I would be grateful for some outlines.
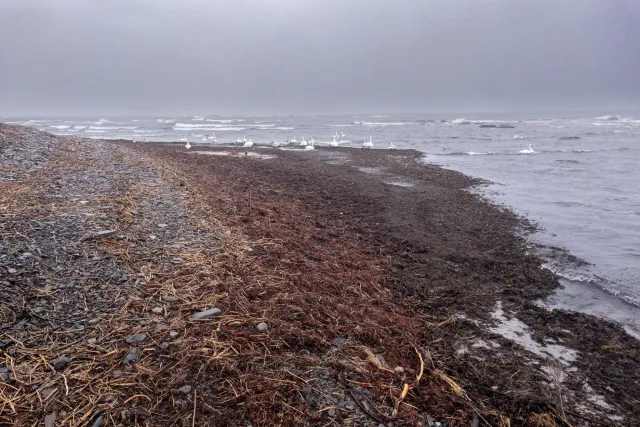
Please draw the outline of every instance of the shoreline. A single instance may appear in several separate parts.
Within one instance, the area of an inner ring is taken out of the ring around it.
[[[91,408],[85,420],[126,410],[158,425],[169,424],[172,416],[204,418],[266,425],[280,415],[280,423],[330,423],[362,425],[429,423],[429,419],[454,425],[468,425],[474,417],[487,424],[535,425],[547,419],[550,425],[632,424],[640,420],[638,367],[640,344],[617,326],[585,314],[547,310],[534,304],[559,286],[553,274],[540,268],[542,260],[526,252],[526,242],[517,232],[525,223],[512,213],[464,190],[477,181],[460,173],[417,161],[423,153],[401,150],[320,149],[307,153],[259,149],[270,158],[243,155],[244,151],[227,147],[201,151],[238,153],[227,155],[201,155],[173,146],[59,138],[13,126],[0,126],[0,134],[12,142],[46,138],[51,149],[43,168],[15,173],[15,181],[0,182],[27,196],[43,178],[37,174],[58,174],[82,164],[86,188],[105,185],[105,195],[118,200],[118,209],[102,213],[116,232],[82,241],[100,258],[128,273],[123,282],[83,279],[88,292],[102,292],[99,318],[129,313],[113,334],[90,319],[61,346],[81,340],[66,350],[71,371],[89,355],[119,355],[109,366],[92,367],[94,373],[119,371],[132,385],[118,388],[103,380],[115,400]],[[25,317],[32,330],[41,330],[47,307],[32,316],[19,314],[2,332],[17,344],[2,349],[24,368],[41,369],[40,390],[29,394],[19,368],[4,393],[15,393],[14,404],[32,402],[53,382],[65,389],[59,373],[53,375],[29,356],[23,329],[13,330]],[[14,267],[21,254],[14,248],[0,262],[0,271],[32,301],[44,285],[35,280],[51,267],[44,258],[28,272]],[[41,417],[79,396],[57,394],[24,418]],[[146,334],[139,361],[118,370],[133,346],[118,337],[129,337]],[[187,318],[210,304],[222,309],[222,315],[208,321],[191,323]],[[206,408],[207,397],[229,402],[225,408]],[[175,391],[192,377],[197,394]],[[4,219],[3,230],[18,230],[19,218]],[[151,393],[141,385],[150,379],[164,386]],[[80,211],[94,205],[88,198],[74,203]],[[126,399],[140,394],[149,395],[150,403]],[[72,197],[63,186],[55,189],[63,199]],[[18,170],[21,165],[5,164],[0,150],[0,166]],[[17,207],[12,200],[1,200],[10,210]],[[122,182],[113,189],[103,179]],[[21,238],[4,243],[7,250]],[[66,262],[77,266],[72,252]],[[176,360],[169,371],[163,363]],[[179,333],[167,341],[167,331]],[[255,329],[265,322],[266,332]]]

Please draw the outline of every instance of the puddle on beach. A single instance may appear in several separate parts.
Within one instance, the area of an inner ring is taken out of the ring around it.
[[[558,344],[549,343],[541,344],[533,339],[526,324],[514,317],[508,319],[502,307],[502,302],[498,301],[496,309],[490,316],[498,322],[497,326],[489,328],[489,330],[515,342],[529,351],[541,357],[555,359],[564,365],[568,366],[577,359],[578,352]]]
[[[253,152],[241,152],[219,151],[193,151],[192,154],[196,154],[216,156],[227,156],[244,157],[248,157],[257,158],[263,160],[272,159],[278,157],[274,155],[269,155],[261,154]]]

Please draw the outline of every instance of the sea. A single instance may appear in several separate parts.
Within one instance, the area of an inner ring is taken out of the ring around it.
[[[55,134],[102,139],[133,139],[150,142],[167,142],[187,139],[193,147],[235,145],[240,141],[253,140],[255,149],[294,139],[314,140],[317,146],[328,145],[335,134],[341,146],[360,147],[370,136],[375,149],[387,148],[391,142],[397,149],[415,149],[424,153],[424,161],[462,172],[490,182],[472,190],[494,202],[507,205],[517,213],[527,217],[539,226],[539,230],[528,237],[531,248],[545,259],[544,267],[558,274],[563,287],[551,297],[539,303],[547,307],[585,312],[620,323],[633,335],[640,338],[640,113],[603,112],[599,114],[572,113],[488,114],[477,113],[461,115],[408,114],[404,115],[366,114],[354,115],[202,116],[19,118],[4,118],[0,121],[30,126]]]

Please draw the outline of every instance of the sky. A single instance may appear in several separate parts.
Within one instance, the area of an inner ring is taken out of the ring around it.
[[[509,111],[618,108],[640,109],[640,0],[163,0],[0,0],[0,116],[39,115],[150,114],[263,114],[377,112]]]

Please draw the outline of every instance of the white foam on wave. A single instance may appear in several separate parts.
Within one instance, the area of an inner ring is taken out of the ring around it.
[[[365,126],[394,126],[409,125],[414,123],[404,122],[376,122],[358,121],[354,121],[353,124]]]
[[[253,128],[261,128],[259,129],[266,128],[271,128],[276,126],[276,124],[270,123],[264,124],[264,122],[262,123],[258,123],[250,125],[249,126]]]
[[[88,127],[86,126],[81,126],[77,125],[79,126],[74,126],[75,131],[76,130],[80,130],[85,129]]]
[[[133,133],[142,133],[149,134],[161,132],[163,131],[159,130],[143,130],[137,129],[133,131],[135,132]]]
[[[391,116],[386,115],[374,115],[371,117],[376,118],[387,118]]]
[[[518,135],[517,134],[513,136],[513,139],[516,140],[522,140],[526,138],[522,137],[524,136]]]
[[[352,124],[332,124],[328,126],[335,127],[351,127],[354,125]]]
[[[275,127],[271,129],[278,130],[293,130],[296,128],[292,127],[281,126],[279,127]]]
[[[471,156],[480,155],[487,155],[490,153],[480,152],[476,152],[471,151],[464,153]]]
[[[98,125],[106,123],[109,123],[109,120],[102,118],[100,119],[96,122],[94,122],[94,124],[98,124]]]
[[[462,118],[457,118],[452,120],[448,123],[455,124],[470,124],[471,122],[472,121]]]
[[[175,120],[169,119],[156,119],[156,122],[161,123],[175,123]]]
[[[113,130],[130,130],[137,129],[137,126],[90,126],[89,129],[92,130],[102,130],[106,131]]]
[[[49,128],[62,129],[67,129],[71,127],[67,125],[52,125],[48,127],[51,127]]]
[[[206,119],[207,122],[214,122],[218,123],[229,124],[235,122],[243,122],[246,120],[244,119]]]
[[[87,133],[105,133],[108,131],[104,130],[93,130],[89,129],[84,131]]]
[[[574,350],[558,344],[552,343],[541,344],[534,340],[527,325],[515,317],[509,318],[506,316],[502,306],[502,302],[498,300],[495,311],[491,315],[493,319],[497,321],[498,325],[490,328],[490,331],[498,334],[518,344],[527,350],[541,357],[555,359],[564,365],[569,365],[577,359],[578,352]]]

